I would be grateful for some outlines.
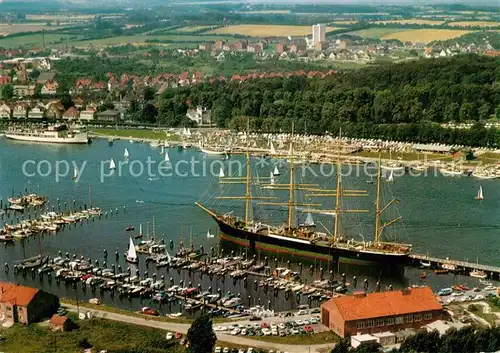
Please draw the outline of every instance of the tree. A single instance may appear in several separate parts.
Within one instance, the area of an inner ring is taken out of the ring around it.
[[[7,84],[0,87],[0,97],[5,100],[9,100],[12,99],[14,95],[14,91],[13,86],[12,84]]]
[[[30,75],[28,75],[30,79],[34,80],[35,79],[40,75],[40,71],[36,69],[34,69],[28,74]]]
[[[495,115],[496,119],[499,119],[500,121],[500,105],[498,105],[495,111]]]
[[[346,337],[341,340],[341,341],[337,343],[330,353],[348,353],[350,348],[350,338],[348,337]]]
[[[146,101],[150,101],[154,100],[156,92],[155,92],[154,88],[150,87],[145,87],[143,93],[145,102]]]
[[[460,109],[459,114],[460,121],[467,121],[472,120],[475,118],[473,112],[473,106],[471,103],[465,102],[467,103],[463,103]]]
[[[189,343],[189,353],[203,353],[212,352],[216,342],[217,338],[213,330],[212,321],[209,315],[203,315],[195,320],[189,329],[187,334],[187,338]]]
[[[352,353],[376,353],[379,351],[380,345],[379,343],[375,342],[362,342],[360,345],[353,350],[352,349]]]
[[[478,110],[478,116],[479,120],[486,120],[490,118],[490,105],[487,103],[483,103]]]

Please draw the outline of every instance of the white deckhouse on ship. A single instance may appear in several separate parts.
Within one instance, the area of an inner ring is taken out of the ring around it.
[[[10,139],[31,142],[51,143],[72,144],[88,144],[88,135],[86,131],[69,129],[65,124],[59,124],[57,125],[53,125],[46,128],[11,128],[5,132],[5,136]]]

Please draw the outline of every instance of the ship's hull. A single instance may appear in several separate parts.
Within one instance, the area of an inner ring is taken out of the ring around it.
[[[332,261],[345,262],[361,265],[380,265],[384,267],[401,267],[408,263],[408,258],[407,254],[384,253],[372,251],[367,251],[326,246],[312,243],[307,240],[275,235],[263,235],[236,228],[231,225],[224,222],[215,216],[214,218],[222,232],[221,239],[228,241],[257,250],[289,254],[289,255],[307,257]]]
[[[6,133],[5,136],[6,138],[19,141],[30,142],[44,143],[61,144],[88,144],[88,137],[86,133],[77,134],[73,137],[56,137],[33,136],[14,134],[10,133]]]

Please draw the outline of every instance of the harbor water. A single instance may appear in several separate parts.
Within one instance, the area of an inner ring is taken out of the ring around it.
[[[221,156],[207,156],[193,148],[182,150],[175,148],[166,149],[174,166],[180,160],[201,162],[192,173],[186,165],[180,168],[181,175],[162,176],[157,173],[140,172],[139,162],[131,167],[133,161],[140,161],[145,167],[148,159],[159,162],[165,159],[158,149],[147,144],[116,141],[111,145],[105,139],[97,139],[89,146],[30,144],[0,139],[0,196],[5,207],[8,197],[18,195],[26,191],[46,196],[49,201],[47,208],[66,210],[87,206],[100,207],[104,213],[101,217],[66,227],[56,234],[30,237],[24,241],[0,246],[0,264],[13,264],[22,259],[40,253],[54,257],[60,252],[106,262],[109,268],[112,264],[127,269],[123,254],[127,249],[130,236],[134,236],[142,223],[144,236],[155,236],[168,244],[172,240],[177,252],[181,240],[186,245],[203,246],[207,253],[211,247],[217,253],[251,255],[244,249],[220,243],[219,237],[207,238],[207,231],[218,234],[215,222],[194,203],[200,199],[215,204],[221,204],[212,197],[225,192],[224,185],[217,184],[219,165],[227,165],[228,161],[221,161]],[[393,183],[384,183],[384,200],[389,201],[392,195],[402,202],[396,204],[403,223],[394,227],[398,241],[413,244],[413,252],[488,264],[497,265],[497,253],[500,241],[500,180],[479,181],[471,177],[444,177],[431,171],[427,175],[418,177],[408,175],[396,176]],[[281,255],[258,253],[260,261],[267,255],[271,267],[287,267],[290,260],[292,269],[299,270],[299,262],[303,263],[303,276],[309,282],[320,277],[322,268],[325,279],[333,270],[337,279],[344,271],[349,282],[357,275],[359,289],[364,279],[368,279],[371,290],[379,280],[382,288],[390,284],[397,288],[415,284],[428,284],[437,289],[456,283],[480,286],[477,279],[461,276],[428,274],[426,279],[419,279],[420,269],[406,269],[404,278],[385,278],[373,268],[342,264],[337,268],[327,261],[294,258]],[[240,293],[245,305],[269,305],[276,310],[288,310],[296,308],[300,304],[295,300],[284,300],[284,293],[263,292],[262,288],[254,290],[254,282],[257,278],[249,277],[247,288],[242,281],[233,282],[227,275],[225,279],[170,269],[156,269],[153,263],[147,268],[144,259],[139,264],[139,275],[156,273],[157,277],[164,276],[168,287],[171,277],[175,285],[201,284],[204,290],[211,286],[213,291]],[[373,210],[375,186],[368,183],[365,173],[349,173],[343,168],[342,182],[349,183],[349,188],[365,189],[368,195],[360,200],[346,200],[342,207],[356,207]],[[17,276],[1,269],[0,279],[40,287],[64,297],[76,298],[77,294],[72,287],[36,278]],[[368,241],[372,239],[374,218],[373,213],[346,217],[340,227],[351,236]],[[321,172],[318,165],[304,171],[296,168],[297,174],[303,174],[301,182],[335,186],[334,178],[331,174],[313,177],[313,172]],[[56,180],[55,169],[58,161],[75,162],[80,172],[78,183],[72,179],[73,170]],[[113,298],[106,292],[101,300],[125,308],[136,310],[150,303],[139,303],[138,298],[133,300]],[[268,221],[265,216],[271,214],[277,225],[286,221],[286,211],[274,208],[266,212],[258,211],[255,201],[251,206],[254,215]],[[117,164],[121,161],[126,147],[130,154],[128,166],[109,175],[109,161],[112,157]],[[315,215],[318,230],[331,229],[332,216]],[[244,212],[243,200],[232,200],[228,205],[234,205],[234,212],[242,216]],[[79,291],[77,297],[81,300],[102,296],[87,289],[85,293]],[[12,222],[22,215],[9,212],[1,221]],[[178,312],[178,304],[164,305],[162,312]],[[289,183],[287,166],[283,163],[281,183]],[[268,176],[271,166],[264,165],[257,169],[260,176]],[[220,161],[204,175],[201,161],[209,165],[213,161]],[[481,184],[485,198],[482,202],[473,200]],[[242,195],[245,185],[235,185],[231,195]],[[271,196],[286,199],[286,191],[270,191]],[[333,198],[323,201],[324,208],[333,209]],[[232,156],[231,160],[240,160],[244,166],[243,156]],[[125,232],[128,225],[136,227],[134,231]],[[386,236],[390,240],[394,233],[388,229]],[[26,170],[32,177],[23,174],[23,164]],[[302,297],[301,304],[307,303],[307,299]],[[391,219],[388,211],[386,222]],[[50,165],[53,173],[47,173]],[[315,268],[311,274],[310,265]]]

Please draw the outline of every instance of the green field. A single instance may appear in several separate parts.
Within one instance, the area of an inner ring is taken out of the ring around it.
[[[222,39],[227,39],[227,36],[213,35],[198,36],[196,35],[136,35],[132,36],[122,36],[107,38],[96,40],[86,40],[69,42],[68,44],[78,47],[102,47],[112,45],[124,45],[128,44],[139,45],[147,43],[147,41],[155,40],[162,41],[189,42],[195,42],[199,43],[204,42],[210,42]],[[172,44],[178,44],[177,42]]]
[[[209,29],[215,27],[206,25],[205,26],[201,25],[202,26],[189,26],[176,29],[177,32],[192,32]]]
[[[400,28],[371,28],[367,29],[361,30],[345,33],[347,34],[354,35],[361,37],[368,38],[375,38],[379,39],[382,37],[390,35],[394,33],[395,33],[407,30],[408,29]]]
[[[84,350],[77,345],[82,339],[86,338],[90,344],[94,346],[93,352],[103,350],[136,349],[139,345],[157,341],[161,341],[165,342],[165,331],[139,326],[132,325],[101,319],[92,319],[78,322],[79,328],[71,332],[61,332],[55,333],[48,330],[48,328],[41,325],[30,325],[28,326],[16,325],[6,330],[0,331],[5,338],[5,341],[0,343],[0,349],[5,352],[28,353],[54,352],[75,353],[80,353]],[[162,350],[159,352],[178,353],[184,353],[186,349],[174,343],[173,346],[167,350]]]
[[[43,47],[43,39],[41,33],[35,33],[37,34],[32,34],[20,36],[0,38],[0,47],[9,48],[16,48],[21,46],[32,47]],[[64,40],[75,37],[74,35],[70,35],[50,33],[45,33],[45,42],[49,47],[51,43],[58,42],[62,39]]]

